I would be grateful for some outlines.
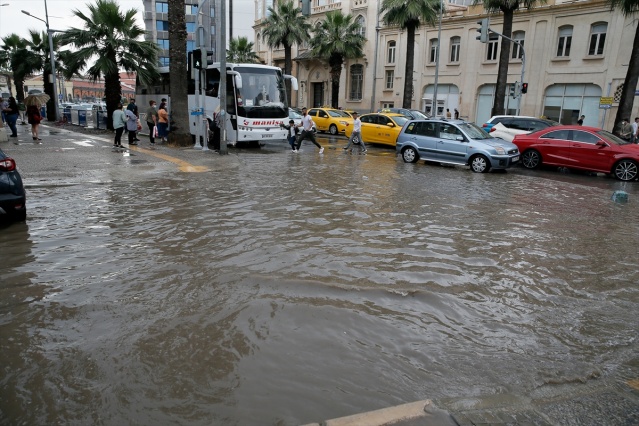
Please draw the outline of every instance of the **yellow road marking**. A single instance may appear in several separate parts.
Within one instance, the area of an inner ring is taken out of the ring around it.
[[[179,166],[179,171],[183,172],[192,173],[206,172],[211,170],[205,166],[199,166],[193,165],[183,160],[164,154],[151,150],[143,148],[136,146],[130,146],[129,149],[142,152],[149,155],[171,162]]]

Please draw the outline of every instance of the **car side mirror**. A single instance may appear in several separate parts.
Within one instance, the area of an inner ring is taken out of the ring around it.
[[[598,141],[596,144],[596,146],[605,147],[609,145],[606,142],[602,141]]]
[[[456,140],[462,142],[464,142],[464,137],[462,136],[458,136],[460,135],[456,136]]]
[[[387,123],[387,126],[391,128],[396,126],[395,125],[395,124],[391,122],[392,123]]]

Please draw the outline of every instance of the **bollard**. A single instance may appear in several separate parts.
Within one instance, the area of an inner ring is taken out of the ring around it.
[[[628,195],[625,191],[619,190],[618,190],[613,193],[611,198],[614,202],[621,203],[627,203],[628,201]]]

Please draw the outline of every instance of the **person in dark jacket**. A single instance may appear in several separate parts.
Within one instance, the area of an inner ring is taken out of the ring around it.
[[[19,114],[19,108],[15,98],[12,95],[8,100],[8,106],[2,111],[5,115],[6,121],[8,125],[12,132],[10,137],[17,137],[17,129],[16,124]]]

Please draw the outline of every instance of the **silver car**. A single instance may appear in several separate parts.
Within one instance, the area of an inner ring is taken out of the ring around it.
[[[518,162],[520,157],[518,147],[512,143],[492,137],[479,127],[474,124],[461,120],[429,119],[427,120],[413,120],[406,123],[403,127],[397,139],[396,152],[401,155],[404,162],[412,163],[420,160],[459,165],[469,165],[474,172],[481,173],[487,172],[491,169],[506,169]]]

